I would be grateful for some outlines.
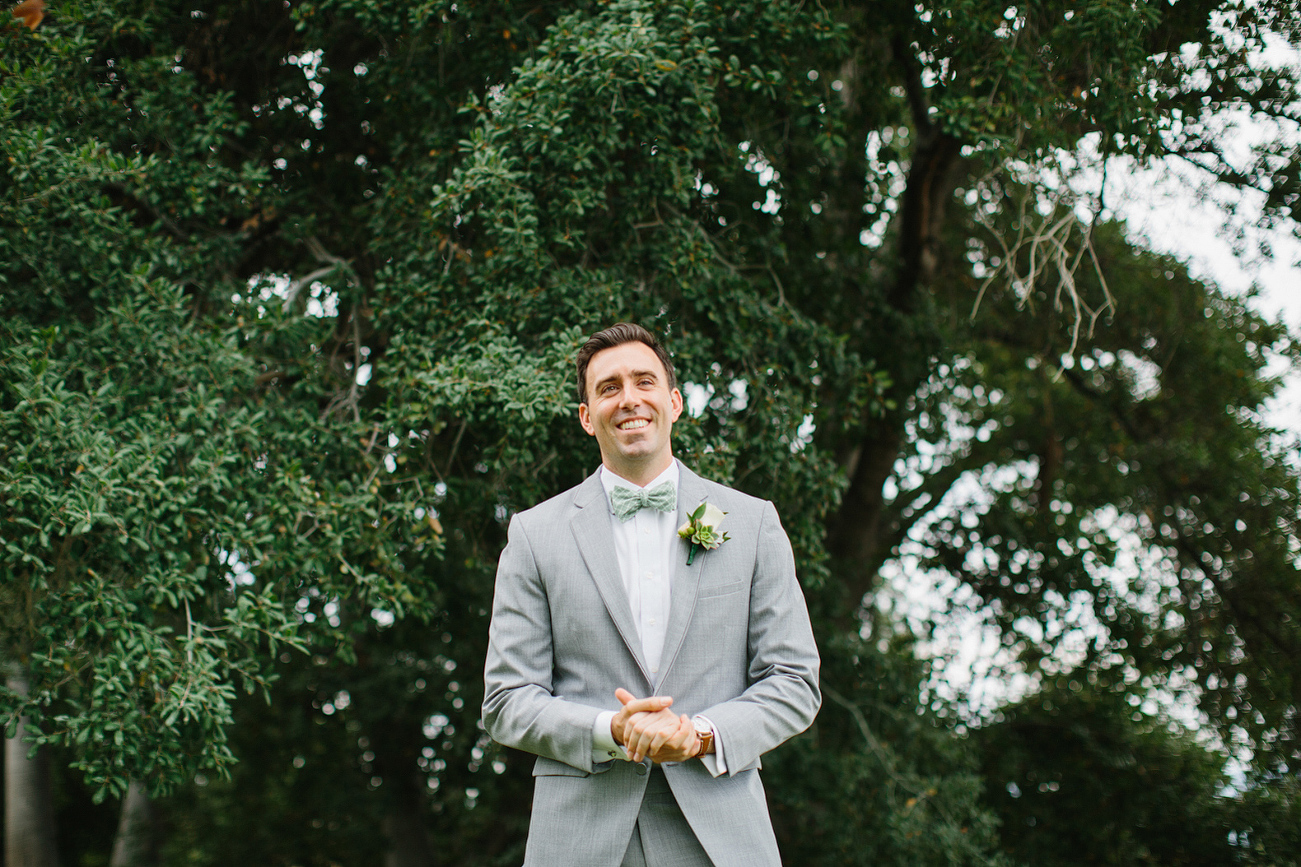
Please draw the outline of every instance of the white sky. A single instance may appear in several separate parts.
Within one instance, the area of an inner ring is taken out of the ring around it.
[[[1170,162],[1109,179],[1108,205],[1124,218],[1135,241],[1154,250],[1174,255],[1185,261],[1193,275],[1230,291],[1244,293],[1255,286],[1259,293],[1253,305],[1264,314],[1284,319],[1294,334],[1301,334],[1301,242],[1292,229],[1249,232],[1247,248],[1239,254],[1231,241],[1235,228],[1228,225],[1216,190],[1206,188],[1189,167]],[[1287,375],[1292,382],[1270,414],[1275,423],[1301,435],[1301,384],[1295,369]],[[1239,202],[1237,220],[1247,224],[1259,211],[1259,203],[1246,196]],[[1273,259],[1265,259],[1257,251],[1262,240],[1273,249]]]

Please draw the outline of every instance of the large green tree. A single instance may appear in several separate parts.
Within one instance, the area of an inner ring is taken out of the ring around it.
[[[1191,696],[1208,730],[1252,756],[1255,788],[1236,802],[1209,785],[1159,788],[1152,798],[1200,800],[1175,816],[1189,826],[1217,809],[1235,838],[1278,848],[1298,758],[1297,473],[1260,410],[1277,385],[1269,363],[1294,352],[1286,330],[1129,241],[1107,218],[1105,187],[1070,166],[1176,155],[1264,195],[1266,221],[1290,228],[1298,199],[1296,77],[1258,57],[1267,37],[1297,44],[1295,5],[1284,2],[786,3],[740,2],[110,3],[68,0],[31,31],[16,21],[0,33],[0,551],[3,655],[28,675],[29,695],[5,694],[4,714],[31,718],[30,739],[66,749],[93,789],[120,796],[133,778],[158,792],[208,773],[171,804],[172,858],[216,862],[261,851],[286,864],[324,858],[318,835],[372,860],[338,816],[373,817],[385,830],[394,864],[517,861],[528,800],[527,762],[492,748],[478,727],[479,678],[493,570],[509,515],[582,478],[596,454],[576,426],[569,363],[584,334],[617,319],[636,319],[664,334],[694,405],[678,430],[678,452],[707,475],[776,501],[791,534],[824,656],[827,701],[816,728],[772,757],[766,777],[785,852],[800,863],[984,863],[1024,854],[1004,792],[1038,698],[988,729],[975,762],[962,707],[933,699],[909,632],[881,603],[901,565],[945,573],[1037,684],[1073,679],[1087,699],[1067,706],[1094,741],[1153,755],[1188,754],[1206,782],[1224,762],[1200,742],[1148,738],[1149,723],[1106,710],[1161,690]],[[1223,136],[1230,113],[1271,120],[1277,133],[1243,164]],[[1090,781],[1064,740],[1036,772]],[[1082,781],[1053,804],[1093,797]]]

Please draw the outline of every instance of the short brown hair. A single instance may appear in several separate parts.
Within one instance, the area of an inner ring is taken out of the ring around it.
[[[669,390],[676,389],[676,376],[672,362],[667,352],[651,332],[639,325],[630,323],[618,323],[592,335],[581,348],[576,356],[577,384],[579,403],[586,403],[586,374],[591,358],[600,351],[629,343],[640,342],[651,348],[665,369]]]

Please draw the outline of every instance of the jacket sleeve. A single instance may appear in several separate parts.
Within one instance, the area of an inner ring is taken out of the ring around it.
[[[751,591],[747,644],[749,685],[741,695],[701,711],[713,723],[725,747],[727,772],[730,776],[756,765],[761,755],[811,726],[822,701],[818,681],[820,662],[804,598],[796,576],[792,549],[773,505],[765,502],[761,519]]]
[[[535,562],[532,547],[518,515],[510,522],[507,545],[499,558],[485,667],[485,694],[482,711],[486,731],[497,742],[561,762],[586,772],[593,772],[593,728],[601,709],[562,699],[553,695],[553,637],[546,587]]]

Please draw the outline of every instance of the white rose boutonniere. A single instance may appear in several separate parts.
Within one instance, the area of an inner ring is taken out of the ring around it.
[[[686,564],[691,566],[698,549],[713,550],[729,539],[729,535],[718,530],[719,525],[727,513],[708,503],[702,503],[698,508],[689,514],[689,520],[678,529],[678,535],[689,542],[690,546]]]

